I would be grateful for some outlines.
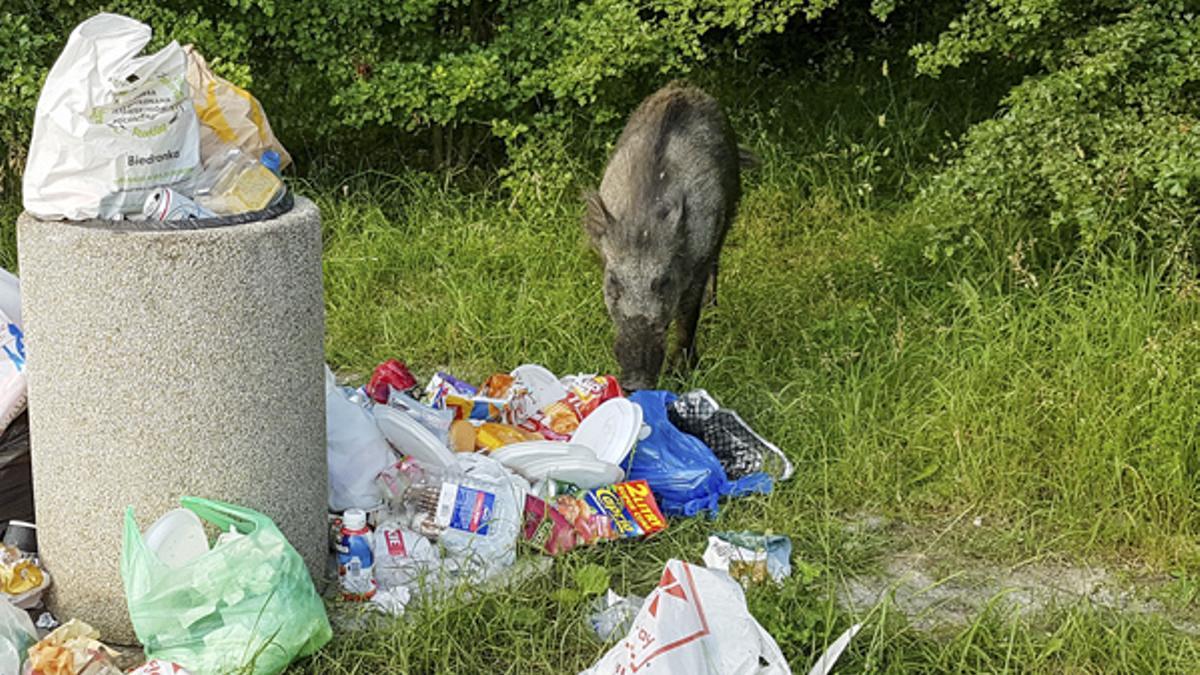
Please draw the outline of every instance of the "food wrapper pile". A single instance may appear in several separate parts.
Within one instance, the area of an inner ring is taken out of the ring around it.
[[[605,401],[622,396],[622,391],[615,377],[608,375],[582,374],[565,376],[547,386],[526,381],[519,370],[512,373],[496,373],[489,377],[482,386],[476,387],[444,372],[435,373],[425,390],[426,402],[434,408],[452,410],[456,420],[470,420],[480,423],[504,424],[527,433],[519,439],[512,434],[503,440],[505,444],[531,438],[567,442],[578,427],[580,422]],[[485,441],[481,445],[489,449],[496,444]]]
[[[77,620],[71,620],[56,629],[28,650],[30,672],[40,675],[122,675],[122,671],[113,664],[112,659],[119,654],[101,642],[99,632],[88,624]]]

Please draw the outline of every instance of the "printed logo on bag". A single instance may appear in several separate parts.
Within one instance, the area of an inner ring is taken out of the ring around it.
[[[686,565],[679,565],[683,575],[678,578],[669,565],[665,570],[659,584],[651,594],[648,612],[639,616],[624,644],[626,658],[622,659],[618,672],[637,673],[655,661],[710,634],[708,622],[690,568]]]
[[[4,353],[9,359],[17,370],[19,372],[24,370],[26,359],[26,352],[24,343],[22,330],[16,324],[10,323],[7,326],[7,335],[4,336],[2,341]]]

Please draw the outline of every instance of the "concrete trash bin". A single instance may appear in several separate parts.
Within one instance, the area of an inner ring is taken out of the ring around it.
[[[123,231],[110,222],[42,222],[25,213],[18,220],[18,245],[28,356],[30,429],[36,515],[41,557],[53,580],[48,606],[61,619],[78,618],[94,625],[108,642],[134,644],[119,570],[123,510],[131,504],[143,529],[189,494],[247,506],[271,517],[306,561],[318,582],[324,571],[328,541],[323,362],[324,318],[320,213],[311,201],[297,196],[294,209],[274,219],[229,226],[187,230]]]

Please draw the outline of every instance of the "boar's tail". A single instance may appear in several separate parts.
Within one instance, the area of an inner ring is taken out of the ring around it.
[[[761,164],[760,158],[751,150],[744,146],[738,146],[738,159],[741,169],[750,170],[758,168]]]

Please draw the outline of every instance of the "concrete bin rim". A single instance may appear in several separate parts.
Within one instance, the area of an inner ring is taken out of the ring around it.
[[[143,221],[100,219],[76,220],[53,220],[43,219],[27,211],[22,212],[21,217],[39,223],[96,232],[131,234],[174,234],[190,232],[218,231],[245,225],[272,221],[282,218],[303,207],[306,200],[289,191],[284,196],[279,203],[262,210],[214,218],[194,219],[175,221]]]

